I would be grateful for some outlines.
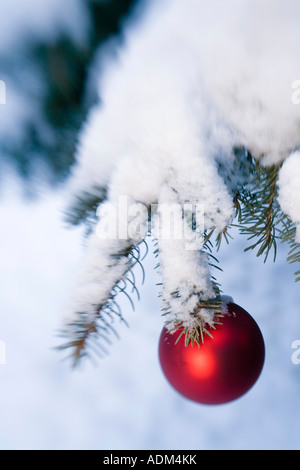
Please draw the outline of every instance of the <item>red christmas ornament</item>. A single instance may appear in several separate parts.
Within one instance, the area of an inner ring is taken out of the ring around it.
[[[213,338],[206,334],[200,348],[196,343],[185,346],[184,333],[175,345],[177,339],[181,333],[182,328],[171,334],[165,327],[161,334],[159,344],[159,357],[162,369],[169,383],[183,396],[198,403],[214,405],[227,403],[244,395],[254,384],[257,380],[263,367],[265,354],[264,340],[260,330],[254,319],[241,307],[233,303],[228,303],[228,312],[220,320],[223,325],[215,325],[216,330],[211,330]]]

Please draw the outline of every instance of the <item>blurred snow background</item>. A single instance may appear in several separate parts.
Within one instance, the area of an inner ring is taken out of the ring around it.
[[[142,299],[133,313],[125,298],[123,310],[131,328],[119,325],[120,340],[113,340],[109,356],[95,364],[87,363],[79,370],[71,370],[69,362],[61,362],[61,355],[52,349],[60,342],[55,335],[61,324],[64,305],[68,300],[82,252],[82,234],[80,230],[67,230],[62,222],[61,212],[65,207],[64,187],[53,188],[35,179],[36,198],[24,197],[24,181],[4,167],[4,154],[0,154],[1,169],[0,218],[0,339],[6,343],[7,365],[0,365],[0,449],[7,449],[206,449],[300,449],[300,367],[291,363],[292,341],[300,339],[299,286],[294,283],[293,268],[285,262],[286,248],[281,246],[275,265],[270,261],[265,264],[252,253],[243,253],[245,240],[236,236],[229,246],[223,246],[219,258],[224,272],[218,276],[225,292],[256,318],[264,336],[266,345],[266,362],[260,379],[249,393],[232,404],[213,407],[197,405],[184,399],[171,389],[161,373],[157,352],[159,335],[163,324],[158,305],[153,256],[149,255],[145,263],[146,283],[140,290]],[[4,38],[0,48],[13,47],[11,41],[18,33],[22,38],[22,26],[52,37],[57,16],[69,19],[68,11],[61,15],[61,3],[45,0],[42,7],[32,0],[14,3],[16,11],[27,3],[27,16],[10,14],[7,30],[19,31]],[[21,139],[22,119],[28,118],[28,107],[24,106],[22,93],[14,99],[8,85],[7,104],[0,107],[1,131],[9,118],[9,130],[14,138]],[[71,24],[81,23],[75,13]],[[25,187],[34,184],[28,180]]]

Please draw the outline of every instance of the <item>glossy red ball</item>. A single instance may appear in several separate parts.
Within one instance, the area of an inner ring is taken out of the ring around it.
[[[198,403],[214,405],[230,402],[244,395],[256,382],[262,370],[265,356],[265,348],[262,333],[252,316],[239,306],[233,303],[228,303],[228,312],[220,320],[223,325],[215,325],[216,329],[211,331],[213,338],[206,334],[204,338],[204,343],[199,346],[195,343],[185,346],[184,333],[175,345],[176,341],[182,330],[180,329],[171,335],[165,327],[161,334],[159,344],[159,358],[162,369],[168,381],[176,391],[185,397]]]

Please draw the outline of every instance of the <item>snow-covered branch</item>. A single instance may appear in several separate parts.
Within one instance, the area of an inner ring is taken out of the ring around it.
[[[294,0],[272,2],[268,0],[236,1],[173,0],[154,3],[145,9],[144,16],[137,24],[129,24],[125,30],[125,42],[112,60],[103,61],[98,85],[100,101],[91,111],[80,135],[76,164],[70,184],[71,198],[100,188],[105,196],[105,204],[118,204],[120,197],[125,197],[133,204],[142,204],[148,208],[155,204],[203,205],[203,231],[198,235],[196,251],[187,249],[185,239],[158,239],[161,273],[163,281],[162,297],[170,308],[173,320],[188,324],[201,298],[207,300],[215,295],[209,261],[203,249],[204,232],[222,233],[231,222],[234,215],[234,207],[241,184],[255,179],[250,166],[244,166],[242,158],[237,166],[237,149],[246,149],[263,168],[279,167],[286,158],[300,146],[300,108],[292,100],[292,84],[300,74],[299,26],[300,4]],[[90,311],[94,305],[103,305],[113,286],[126,273],[128,260],[120,257],[114,265],[111,261],[113,254],[128,248],[133,240],[99,240],[95,232],[90,239],[73,311]],[[280,204],[295,223],[300,224],[299,213],[291,191],[298,201],[298,175],[289,186],[287,182],[293,171],[299,173],[298,159],[295,167],[296,152],[283,166],[280,175]],[[272,198],[267,201],[272,212],[278,181],[274,180]],[[182,223],[182,216],[175,216],[175,223]],[[186,230],[195,233],[194,227],[187,224]],[[268,235],[274,228],[271,219]]]

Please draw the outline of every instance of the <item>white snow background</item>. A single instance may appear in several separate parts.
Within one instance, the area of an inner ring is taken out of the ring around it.
[[[253,388],[244,397],[230,404],[218,406],[202,406],[184,399],[171,389],[161,372],[157,352],[159,335],[163,325],[158,302],[153,258],[150,254],[145,262],[146,282],[140,290],[142,298],[133,313],[125,298],[123,304],[123,312],[131,328],[116,324],[121,339],[109,347],[110,355],[94,366],[87,362],[81,370],[71,370],[69,362],[60,362],[61,355],[52,349],[60,342],[55,335],[61,324],[64,307],[69,297],[82,253],[82,233],[78,230],[67,230],[62,223],[61,212],[65,207],[65,192],[41,191],[39,201],[28,202],[23,199],[21,185],[16,177],[2,177],[0,208],[0,339],[6,343],[7,365],[0,365],[0,449],[7,449],[205,449],[300,449],[300,365],[294,365],[291,360],[293,340],[300,339],[299,284],[294,283],[294,268],[285,262],[286,250],[282,245],[275,265],[270,260],[265,264],[252,253],[242,253],[247,240],[238,236],[227,246],[223,246],[219,258],[224,272],[217,275],[224,291],[253,316],[261,328],[266,343],[266,361],[261,377]],[[9,102],[0,109],[2,115],[18,112],[18,105],[11,111]],[[36,12],[35,1],[27,1]],[[62,5],[54,1],[53,11]]]

